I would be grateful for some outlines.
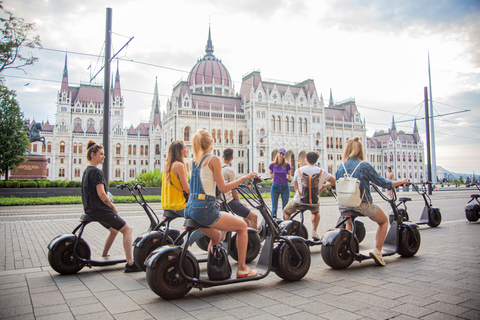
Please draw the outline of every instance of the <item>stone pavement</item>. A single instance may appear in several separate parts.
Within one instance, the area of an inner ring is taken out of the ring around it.
[[[83,209],[80,205],[13,207],[0,207],[0,319],[242,319],[448,319],[452,318],[480,319],[480,253],[477,245],[480,232],[480,223],[467,223],[463,209],[469,199],[470,191],[435,192],[432,198],[433,204],[441,209],[443,221],[438,228],[421,227],[421,248],[413,258],[401,258],[397,255],[385,258],[386,267],[377,267],[371,259],[361,263],[355,262],[346,270],[333,270],[322,261],[320,247],[311,247],[312,261],[310,271],[302,281],[287,283],[273,273],[263,280],[191,291],[182,299],[167,301],[157,296],[149,289],[144,273],[123,273],[123,265],[107,267],[84,268],[77,275],[63,276],[50,269],[47,258],[47,243],[57,235],[72,232]],[[148,228],[148,221],[137,204],[118,204],[121,214],[134,229],[134,237]],[[333,227],[338,217],[338,210],[331,199],[322,199],[319,235]],[[101,251],[106,232],[99,224],[92,223],[86,228],[85,237],[95,256]],[[415,193],[409,192],[400,195],[412,197],[414,201],[407,203],[411,220],[419,220],[424,201]],[[367,237],[361,244],[361,251],[373,247],[376,225],[367,219],[363,219],[367,229]],[[111,255],[123,255],[121,240],[117,239],[111,251]],[[374,200],[386,212],[390,211],[387,203],[374,196]],[[193,246],[191,251],[198,257],[205,257],[205,253]],[[161,215],[161,204],[152,204],[153,209]],[[174,227],[180,228],[183,222],[179,218]],[[230,258],[235,273],[237,263]],[[310,230],[309,213],[305,216]]]

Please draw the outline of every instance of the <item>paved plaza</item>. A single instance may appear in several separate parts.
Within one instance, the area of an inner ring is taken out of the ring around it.
[[[401,258],[397,255],[385,258],[386,267],[377,267],[372,260],[355,262],[346,270],[333,270],[323,262],[319,246],[310,248],[312,260],[310,270],[303,280],[296,282],[284,281],[273,273],[263,280],[191,291],[182,299],[167,301],[157,296],[149,289],[144,273],[123,273],[123,266],[84,268],[77,275],[63,276],[50,269],[47,258],[47,245],[56,235],[72,232],[82,212],[82,205],[0,207],[0,319],[7,319],[263,319],[454,319],[480,319],[480,223],[467,223],[463,209],[474,190],[435,191],[432,197],[433,206],[441,208],[443,220],[438,228],[420,227],[421,245],[417,255],[411,258]],[[117,204],[120,213],[133,228],[135,237],[148,228],[148,221],[139,204]],[[333,227],[338,218],[338,209],[332,198],[321,198],[320,235]],[[101,252],[106,232],[97,222],[86,227],[85,236],[95,257]],[[401,196],[412,197],[413,201],[407,204],[411,221],[418,220],[424,205],[421,196],[412,192],[401,192]],[[376,224],[363,218],[368,233],[360,248],[365,251],[373,247]],[[111,251],[111,255],[123,255],[120,235]],[[389,213],[389,205],[374,194],[374,201]],[[191,250],[198,259],[207,255],[195,246]],[[158,214],[162,214],[161,205],[155,202],[152,207]],[[176,219],[174,226],[181,229],[184,219]],[[306,220],[310,230],[310,214],[306,212]],[[237,263],[231,258],[234,273]],[[207,268],[201,264],[201,272]],[[256,260],[249,265],[254,267]]]

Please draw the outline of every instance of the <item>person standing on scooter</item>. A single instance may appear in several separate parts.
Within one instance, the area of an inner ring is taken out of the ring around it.
[[[119,231],[123,236],[123,245],[127,262],[125,268],[124,272],[137,272],[141,270],[136,267],[133,257],[132,242],[132,236],[133,230],[118,214],[117,210],[112,202],[106,192],[106,183],[102,171],[96,167],[100,164],[103,164],[105,156],[103,146],[96,144],[93,140],[89,140],[87,147],[87,167],[83,174],[81,191],[82,195],[82,200],[84,208],[84,212],[97,221],[109,231],[109,235],[107,236],[102,254],[102,257],[107,257],[110,249]]]
[[[315,242],[320,240],[317,230],[320,220],[320,215],[318,197],[324,188],[334,186],[336,182],[334,177],[327,171],[315,166],[318,159],[318,154],[314,152],[309,152],[306,156],[307,165],[296,170],[294,176],[294,187],[296,192],[294,198],[288,202],[283,211],[283,213],[285,220],[290,219],[291,215],[296,212],[297,207],[303,205],[311,207],[312,234],[312,238]],[[306,203],[302,200],[304,195],[308,197],[308,194],[301,194],[309,191],[305,190],[302,190],[303,180],[308,177],[313,181],[312,177],[316,177],[316,183],[318,190],[316,197],[313,197],[318,201],[312,201],[315,203]]]
[[[212,245],[220,243],[221,237],[221,231],[233,231],[237,233],[238,266],[237,277],[240,278],[256,276],[257,272],[246,265],[246,254],[248,242],[248,235],[247,224],[242,220],[226,212],[220,212],[216,204],[216,194],[215,189],[217,185],[220,192],[224,193],[233,189],[245,181],[251,179],[258,177],[257,173],[253,172],[239,178],[232,182],[226,184],[222,172],[221,162],[219,158],[210,154],[213,149],[213,139],[206,129],[201,129],[192,136],[192,142],[194,159],[190,160],[189,167],[192,168],[191,174],[190,185],[191,194],[184,210],[185,218],[191,219],[206,227],[199,229],[211,239],[209,249]]]
[[[269,169],[270,177],[273,181],[271,188],[272,210],[272,216],[277,219],[278,199],[280,195],[282,199],[282,211],[287,204],[289,200],[290,193],[289,186],[289,182],[291,178],[291,166],[285,159],[286,155],[286,151],[284,148],[280,148],[280,150],[278,151],[274,162],[269,165]]]
[[[336,179],[342,178],[346,173],[344,169],[350,174],[355,170],[353,177],[360,181],[360,192],[362,199],[362,203],[357,207],[349,207],[339,206],[339,210],[342,215],[346,212],[352,210],[368,217],[378,224],[375,240],[375,249],[369,253],[377,265],[385,266],[382,254],[382,249],[386,236],[389,222],[388,218],[381,208],[374,204],[370,192],[370,182],[371,182],[381,187],[390,189],[400,185],[409,183],[407,179],[396,181],[389,181],[378,174],[372,165],[364,161],[365,157],[363,147],[359,137],[356,137],[347,141],[343,156],[344,162],[340,164],[336,172]],[[349,219],[346,223],[346,229],[352,231],[352,226]]]

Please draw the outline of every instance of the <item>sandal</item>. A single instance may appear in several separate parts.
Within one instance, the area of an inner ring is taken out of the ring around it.
[[[256,270],[252,270],[251,268],[247,266],[246,270],[242,271],[243,270],[237,270],[237,278],[253,277],[257,275],[257,271]]]

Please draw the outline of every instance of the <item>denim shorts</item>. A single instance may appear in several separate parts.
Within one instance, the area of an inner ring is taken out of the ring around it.
[[[191,219],[200,224],[206,227],[209,227],[215,223],[220,219],[220,213],[216,204],[215,197],[209,196],[207,195],[205,200],[201,200],[196,197],[191,195],[185,207],[184,212],[184,218]]]
[[[357,207],[351,207],[339,206],[339,210],[342,215],[346,212],[349,211],[354,211],[359,213],[363,215],[363,216],[370,217],[374,216],[377,212],[378,210],[378,206],[372,202],[363,202]]]

